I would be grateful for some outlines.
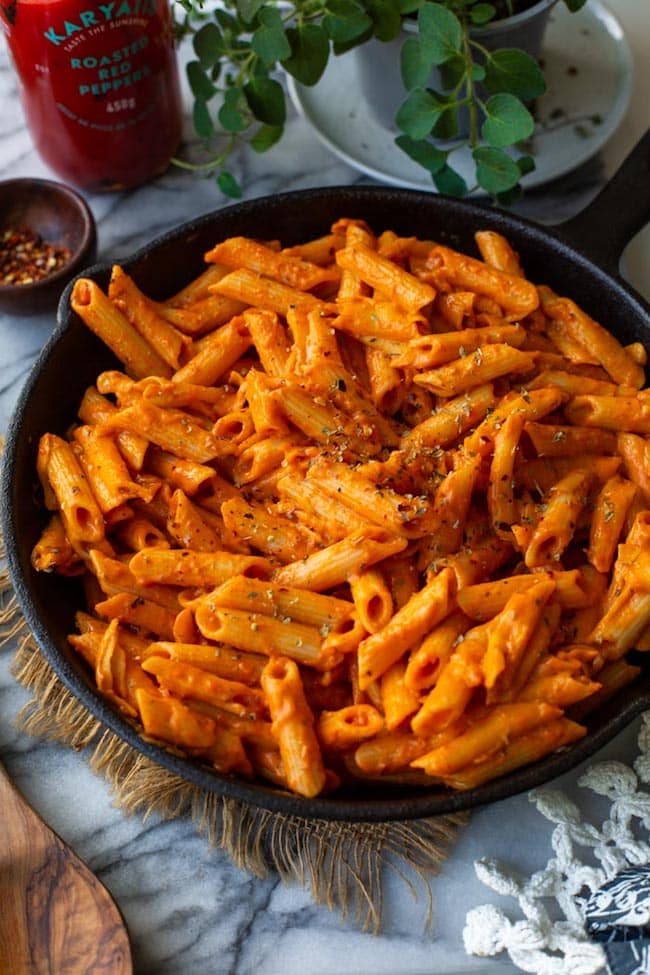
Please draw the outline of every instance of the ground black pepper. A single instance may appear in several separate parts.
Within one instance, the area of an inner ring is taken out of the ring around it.
[[[10,227],[0,233],[0,286],[26,285],[39,281],[61,269],[70,260],[71,252],[69,248],[56,244],[45,243],[37,233],[26,227]]]

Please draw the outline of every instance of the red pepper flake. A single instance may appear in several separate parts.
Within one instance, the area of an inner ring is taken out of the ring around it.
[[[70,260],[71,252],[69,248],[44,242],[40,236],[27,227],[7,228],[0,233],[0,286],[26,285],[39,281],[61,269]]]

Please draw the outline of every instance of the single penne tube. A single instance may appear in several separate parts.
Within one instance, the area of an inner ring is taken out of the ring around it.
[[[435,301],[434,306],[444,322],[457,330],[462,329],[466,320],[473,321],[476,296],[475,292],[458,290],[438,294]]]
[[[555,592],[555,582],[549,577],[541,578],[528,590],[513,593],[503,609],[491,622],[486,651],[481,664],[485,686],[490,693],[494,688],[496,695],[501,696],[503,692],[513,681],[529,643],[541,619],[546,605]]]
[[[95,604],[94,611],[100,616],[108,620],[114,619],[121,623],[136,627],[141,631],[149,633],[162,640],[172,640],[174,622],[177,612],[140,597],[134,597],[131,593],[121,592]]]
[[[146,401],[162,408],[189,409],[194,413],[213,419],[216,415],[222,415],[230,409],[234,400],[233,392],[222,387],[206,386],[188,382],[178,382],[163,380],[157,377],[151,377],[132,384],[132,393]]]
[[[182,702],[172,697],[155,696],[141,689],[137,693],[138,708],[146,734],[152,737],[177,746],[192,749],[206,749],[215,743],[219,732],[217,725],[211,718],[193,711]]]
[[[239,486],[251,484],[276,471],[285,460],[289,452],[301,444],[301,435],[293,432],[290,436],[280,437],[269,437],[244,444],[240,452],[233,462],[232,471],[232,478],[235,484]]]
[[[478,475],[478,464],[471,459],[468,463],[461,463],[438,484],[431,507],[417,523],[418,527],[427,535],[420,547],[419,566],[424,568],[437,559],[458,551],[462,544],[465,525]]]
[[[495,269],[516,277],[523,277],[523,272],[520,264],[519,257],[512,247],[507,238],[495,231],[486,230],[475,232],[474,237],[484,262]]]
[[[198,552],[220,552],[223,548],[222,539],[216,530],[208,521],[207,512],[204,517],[200,510],[181,490],[177,489],[170,498],[166,529],[169,536],[183,549],[191,549]]]
[[[560,369],[544,369],[527,384],[530,391],[554,386],[563,391],[567,396],[584,395],[615,395],[618,388],[614,383],[599,380]]]
[[[650,443],[648,438],[629,433],[620,433],[617,437],[618,454],[622,457],[626,475],[638,488],[645,501],[646,505],[650,506]]]
[[[615,454],[617,450],[617,442],[616,435],[605,431],[601,429],[529,422],[525,426],[525,433],[529,437],[538,456],[561,457],[573,457],[577,455],[594,454]]]
[[[412,451],[418,451],[423,447],[446,447],[452,444],[483,419],[495,402],[495,398],[492,384],[486,383],[477,386],[467,392],[446,402],[420,423],[415,426],[402,437],[401,445],[407,454]]]
[[[361,455],[380,453],[381,445],[377,439],[371,439],[358,433],[355,424],[346,416],[338,410],[326,405],[322,405],[314,400],[313,396],[294,386],[286,385],[283,390],[279,402],[286,417],[306,436],[323,445],[335,445],[340,442]]]
[[[518,320],[535,310],[539,304],[539,297],[535,286],[520,276],[511,274],[490,266],[481,261],[441,245],[437,245],[432,248],[426,262],[427,269],[442,274],[454,287],[475,292],[493,299],[504,311],[508,317]]]
[[[133,280],[119,265],[113,265],[108,292],[108,297],[130,323],[167,365],[176,370],[180,365],[181,359],[188,350],[190,345],[188,338],[177,330],[158,312],[156,304],[142,293]]]
[[[457,597],[458,607],[471,619],[481,622],[487,621],[497,615],[505,606],[511,596],[516,592],[522,593],[537,585],[546,576],[555,583],[555,598],[564,609],[576,609],[591,605],[592,593],[586,582],[581,569],[563,570],[545,569],[529,573],[524,573],[495,580],[467,586],[459,590]]]
[[[334,266],[327,268],[313,264],[301,257],[289,255],[282,251],[276,251],[255,240],[241,236],[228,238],[218,244],[205,254],[206,262],[215,262],[231,268],[247,268],[255,273],[278,281],[300,291],[308,291],[321,284],[338,280],[338,275]]]
[[[88,557],[91,568],[103,593],[107,596],[111,596],[121,593],[127,593],[136,598],[141,598],[155,603],[172,611],[180,610],[176,588],[162,584],[141,583],[131,570],[127,563],[107,556],[97,549],[91,549]],[[146,553],[139,553],[139,555],[147,555],[154,552],[166,552],[170,550],[151,549]]]
[[[43,530],[31,553],[31,563],[36,571],[52,572],[56,571],[63,574],[69,574],[77,570],[83,565],[68,538],[60,515],[55,513],[50,518],[46,526]]]
[[[499,754],[469,766],[445,778],[445,783],[452,788],[466,790],[478,787],[486,782],[534,762],[564,746],[572,744],[586,734],[586,728],[566,718],[560,718],[545,725],[539,725],[527,733],[512,739]]]
[[[118,407],[99,393],[95,387],[89,387],[85,392],[78,413],[79,417],[83,423],[90,425],[101,424],[112,415],[118,411]],[[140,471],[143,467],[146,453],[149,446],[147,439],[130,433],[126,431],[119,431],[116,436],[116,441],[120,452],[127,462],[131,470]]]
[[[147,460],[147,470],[169,483],[172,487],[181,489],[186,495],[193,496],[209,487],[217,476],[213,468],[206,465],[180,458],[172,454],[154,447],[150,450]]]
[[[267,560],[259,557],[240,555],[227,551],[203,552],[186,549],[163,549],[155,548],[136,553],[129,561],[129,570],[140,585],[149,587],[153,584],[172,585],[184,588],[211,588],[219,585],[236,575],[242,575],[252,579],[267,579],[271,572],[271,565]]]
[[[436,681],[439,674],[446,664],[459,640],[472,624],[465,614],[457,610],[453,612],[432,629],[430,633],[423,639],[420,645],[409,654],[404,677],[405,685],[416,693],[425,690],[429,690]]]
[[[301,303],[306,302],[324,309],[328,306],[310,293],[301,291],[267,277],[259,275],[246,268],[241,268],[231,272],[210,288],[211,293],[240,301],[247,305],[274,312],[286,318],[291,307]]]
[[[291,620],[317,627],[324,638],[331,632],[341,630],[352,617],[355,606],[346,600],[301,589],[277,585],[272,582],[258,580],[235,574],[204,598],[213,606],[261,613],[282,620]]]
[[[345,245],[345,238],[343,234],[331,233],[297,245],[283,248],[282,253],[288,256],[298,257],[317,265],[324,266],[334,264],[335,252]]]
[[[461,722],[438,734],[428,737],[420,737],[408,731],[400,730],[390,732],[384,731],[372,739],[362,742],[354,751],[354,762],[357,769],[368,775],[387,775],[407,768],[413,760],[429,751],[434,747],[458,735],[465,727],[465,722]]]
[[[165,300],[162,304],[165,308],[183,308],[196,303],[209,296],[209,286],[216,283],[231,270],[223,265],[211,263],[202,272],[192,279],[181,290]]]
[[[427,568],[427,575],[439,572],[442,568],[449,567],[454,573],[458,589],[474,584],[487,578],[503,565],[512,555],[514,550],[511,544],[495,535],[488,535],[475,543],[469,548],[465,548],[456,554],[433,559],[431,563]]]
[[[517,699],[521,690],[526,684],[533,673],[548,653],[552,642],[556,637],[561,618],[562,610],[556,599],[547,602],[536,626],[529,639],[523,652],[519,658],[516,669],[511,675],[511,679],[500,683],[486,695],[487,703],[501,703]]]
[[[280,477],[277,482],[277,491],[281,499],[292,504],[297,520],[329,542],[341,540],[350,534],[358,531],[362,520],[357,513],[338,499],[323,492],[316,481],[307,479],[301,475],[290,474]],[[372,522],[367,521],[367,530],[372,531],[375,527]]]
[[[257,718],[262,717],[265,711],[265,704],[262,692],[258,689],[236,681],[228,680],[184,662],[149,653],[141,664],[144,671],[154,676],[162,689],[182,700],[193,700],[204,701],[241,718],[253,715]]]
[[[524,555],[526,566],[532,568],[545,565],[559,559],[573,537],[579,515],[586,504],[594,478],[592,472],[578,468],[554,485],[549,494],[543,514],[536,526]]]
[[[218,646],[211,644],[189,644],[181,642],[160,640],[147,645],[143,657],[158,656],[189,665],[228,680],[253,685],[258,684],[263,669],[267,662],[267,658],[261,655],[247,653],[224,646]]]
[[[650,433],[650,401],[637,396],[618,396],[576,395],[566,404],[564,411],[569,420],[579,426],[595,427],[618,432],[636,433],[646,436]]]
[[[528,373],[533,370],[535,358],[535,353],[525,352],[503,343],[495,343],[482,346],[469,355],[462,356],[435,369],[419,373],[413,377],[413,381],[441,397],[451,397],[460,395],[473,388],[507,375]]]
[[[274,558],[283,563],[288,563],[308,556],[315,549],[315,537],[302,526],[261,504],[250,504],[242,498],[233,498],[222,502],[221,513],[226,527],[234,536],[251,545],[263,554]]]
[[[361,642],[358,649],[359,671],[359,686],[363,690],[383,674],[451,611],[456,590],[455,579],[452,570],[444,569],[405,603],[394,615],[382,630],[369,636]]]
[[[518,348],[524,344],[526,337],[526,330],[519,325],[504,321],[503,324],[474,328],[466,328],[448,333],[437,333],[419,336],[410,340],[402,355],[395,358],[393,365],[401,368],[430,369],[450,362],[460,357],[465,357],[492,343],[505,344]]]
[[[488,481],[487,502],[493,529],[496,534],[508,540],[512,538],[511,526],[517,521],[518,508],[513,488],[515,463],[520,439],[524,425],[524,419],[520,413],[513,413],[506,420],[497,432],[494,441],[494,448]]]
[[[380,689],[386,729],[390,731],[398,728],[413,714],[419,709],[420,703],[419,694],[405,684],[405,676],[407,661],[403,658],[392,665],[382,676],[380,680]]]
[[[190,414],[175,410],[163,410],[150,403],[141,402],[136,406],[127,407],[119,410],[104,421],[100,429],[102,433],[111,433],[121,430],[126,430],[143,437],[155,444],[163,450],[187,460],[204,463],[215,458],[218,454],[218,446],[212,433],[201,426],[197,419]]]
[[[591,521],[587,559],[600,572],[609,572],[615,559],[617,545],[624,529],[627,513],[636,493],[636,487],[632,482],[617,475],[604,484],[596,500]]]
[[[201,634],[208,639],[254,653],[260,653],[267,656],[282,655],[319,670],[326,670],[342,659],[340,654],[323,653],[321,632],[315,627],[293,621],[285,622],[262,613],[213,607],[209,600],[201,600],[195,608],[195,619]]]
[[[615,383],[639,388],[644,384],[645,376],[643,367],[636,363],[614,336],[588,315],[570,299],[559,297],[548,289],[540,289],[540,296],[544,313],[551,319],[559,323],[568,335],[593,354]]]
[[[199,349],[184,365],[173,374],[172,379],[174,383],[187,383],[205,386],[213,385],[236,363],[252,344],[252,340],[246,320],[243,315],[237,315],[217,329],[211,332]]]
[[[365,352],[366,368],[369,379],[369,386],[373,399],[384,413],[393,415],[400,408],[404,395],[401,372],[392,366],[392,354],[374,345],[368,345]]]
[[[476,687],[482,683],[482,675],[480,665],[487,648],[489,627],[484,624],[466,632],[441,670],[433,687],[422,703],[421,707],[411,720],[412,731],[417,735],[424,738],[442,731],[452,726],[461,719]]]
[[[290,344],[286,329],[281,323],[276,313],[257,309],[250,309],[245,312],[243,317],[265,373],[270,376],[281,377],[286,373],[290,351]]]
[[[371,527],[367,532],[357,532],[314,553],[301,560],[282,567],[274,573],[273,580],[276,584],[310,589],[317,592],[322,592],[336,587],[347,582],[352,575],[403,550],[407,544],[407,539]]]
[[[376,569],[371,568],[351,577],[349,581],[351,594],[359,621],[368,633],[374,633],[382,629],[388,622],[393,614],[393,602],[391,593],[382,574]]]
[[[156,492],[155,485],[144,486],[133,480],[114,439],[103,434],[95,428],[86,425],[75,428],[74,439],[81,448],[77,456],[93,494],[103,514],[106,515],[127,502],[135,498],[140,498],[146,502],[150,500]]]
[[[419,334],[418,326],[425,325],[425,319],[413,312],[402,308],[388,300],[361,296],[357,296],[347,299],[342,299],[339,294],[337,305],[340,313],[332,321],[334,328],[347,332],[358,338],[373,336],[400,342],[406,342],[417,338]]]
[[[495,436],[501,426],[513,412],[521,413],[525,420],[539,420],[556,409],[568,398],[557,386],[518,393],[513,392],[504,396],[486,418],[463,440],[463,451],[471,455],[476,453],[486,457],[491,451]]]
[[[105,528],[102,513],[70,443],[52,434],[44,434],[39,441],[39,455],[45,458],[43,465],[47,482],[53,492],[65,528],[66,536],[75,549],[88,545],[98,545],[105,540]]]
[[[191,338],[197,340],[225,324],[246,310],[247,303],[209,292],[205,297],[184,307],[174,307],[167,305],[160,305],[159,310],[161,315],[179,331]]]
[[[75,281],[70,300],[72,309],[80,316],[86,326],[104,342],[124,365],[129,375],[136,378],[154,375],[170,377],[172,372],[170,367],[113,304],[95,282],[90,279],[80,278]]]
[[[375,708],[368,704],[353,704],[337,710],[322,710],[316,725],[318,738],[324,748],[339,751],[343,751],[356,747],[359,743],[380,733],[384,726],[384,718]]]
[[[498,753],[510,739],[523,735],[562,716],[561,709],[537,700],[495,706],[483,717],[473,722],[465,732],[454,739],[413,760],[410,766],[424,769],[428,775],[445,777],[460,771],[478,760],[484,761],[491,755]]]
[[[589,697],[599,691],[602,685],[597,681],[580,680],[567,673],[556,673],[530,680],[523,687],[517,697],[517,701],[542,701],[555,707],[565,709]]]
[[[364,245],[345,246],[335,254],[337,265],[344,270],[351,271],[362,281],[408,310],[418,311],[430,304],[435,297],[435,290],[429,285]]]
[[[540,457],[518,462],[515,473],[518,488],[547,495],[559,481],[579,470],[588,471],[596,482],[604,483],[618,472],[621,465],[621,456],[605,456],[588,454],[569,457]]]
[[[307,478],[312,479],[317,483],[320,490],[349,506],[362,517],[372,521],[386,530],[399,534],[405,533],[416,519],[425,513],[426,507],[420,499],[408,498],[386,486],[379,491],[375,483],[347,465],[327,458],[317,458],[310,466],[307,472]]]
[[[326,783],[326,775],[319,743],[315,732],[313,715],[306,701],[298,668],[293,660],[278,656],[271,659],[262,674],[261,683],[268,705],[272,720],[272,731],[278,745],[287,782],[292,790],[307,797],[314,797],[322,791]]]

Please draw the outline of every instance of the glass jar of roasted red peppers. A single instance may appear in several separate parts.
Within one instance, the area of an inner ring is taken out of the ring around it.
[[[21,96],[29,128],[41,157],[61,178],[88,190],[112,190],[134,186],[156,176],[167,167],[181,137],[181,101],[168,0],[11,0],[0,3],[0,17],[20,82]]]

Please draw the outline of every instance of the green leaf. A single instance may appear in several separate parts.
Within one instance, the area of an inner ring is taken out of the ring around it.
[[[201,99],[197,98],[194,103],[193,110],[193,123],[196,133],[202,138],[208,139],[214,134],[214,126],[206,103]]]
[[[478,82],[484,81],[486,74],[485,69],[480,65],[473,61],[470,70],[470,75],[473,81]]]
[[[222,169],[217,176],[217,183],[222,193],[232,198],[237,199],[241,198],[242,192],[240,185],[232,174]]]
[[[275,62],[284,60],[291,55],[291,47],[285,32],[281,15],[277,9],[267,6],[260,8],[259,15],[260,25],[251,37],[251,47],[267,67],[271,67]]]
[[[458,135],[459,129],[457,108],[453,105],[444,109],[432,127],[432,135],[440,139],[445,140],[453,139]]]
[[[438,149],[430,142],[422,140],[414,140],[404,134],[396,138],[395,142],[399,148],[417,163],[426,169],[432,174],[438,173],[445,166],[448,154]]]
[[[243,131],[247,126],[247,122],[240,109],[243,99],[243,92],[238,87],[233,87],[226,90],[223,103],[218,113],[219,122],[226,131],[235,133]]]
[[[485,105],[486,118],[481,129],[481,134],[484,141],[495,147],[500,148],[506,147],[528,138],[534,131],[534,121],[530,113],[519,99],[510,94],[503,93],[491,96]]]
[[[186,71],[188,80],[192,93],[196,99],[200,99],[205,102],[209,101],[214,95],[216,90],[210,79],[198,61],[190,61],[186,67]]]
[[[373,28],[372,20],[362,11],[352,10],[342,16],[328,15],[323,18],[323,27],[334,44],[343,46],[351,44],[365,37]]]
[[[310,86],[315,85],[321,77],[326,67],[329,56],[330,48],[328,36],[323,28],[315,24],[304,24],[294,28],[289,28],[286,33],[291,47],[291,56],[282,61],[283,67],[302,84]]]
[[[420,9],[425,1],[426,0],[397,0],[396,6],[401,16],[402,16],[414,13]]]
[[[451,91],[457,89],[465,76],[467,67],[465,59],[462,55],[458,54],[453,56],[443,64],[438,66],[441,86],[444,91]]]
[[[236,33],[238,30],[237,19],[224,10],[217,8],[214,12],[214,17],[225,31],[233,31]]]
[[[392,40],[399,35],[402,26],[400,14],[392,0],[366,0],[366,7],[374,25],[374,34],[379,40],[384,42]]]
[[[495,199],[498,204],[505,207],[511,206],[515,202],[522,196],[522,187],[518,184],[509,190],[495,195]]]
[[[503,193],[511,189],[518,183],[521,173],[515,162],[503,150],[487,147],[480,147],[473,150],[473,156],[476,166],[477,183],[490,194],[496,194]]]
[[[528,155],[524,155],[515,160],[517,166],[522,176],[524,176],[535,170],[536,166],[534,159]]]
[[[496,9],[491,3],[478,3],[470,10],[470,19],[472,23],[477,26],[483,26],[492,20],[496,14]]]
[[[259,10],[264,4],[265,0],[237,0],[236,5],[237,13],[245,24],[251,24]]]
[[[464,179],[449,165],[445,165],[438,173],[433,174],[432,178],[435,185],[439,192],[450,196],[457,197],[463,196],[468,192],[468,188]]]
[[[283,126],[261,125],[250,141],[250,144],[254,151],[261,153],[268,151],[274,145],[278,142],[282,135],[284,130]]]
[[[440,101],[433,93],[420,88],[412,91],[400,107],[396,116],[396,124],[405,134],[415,140],[421,139],[429,135],[433,126],[440,116],[442,109]]]
[[[193,43],[194,50],[203,68],[207,69],[218,63],[223,51],[223,37],[216,23],[210,22],[201,27],[194,36]]]
[[[265,77],[254,77],[244,87],[244,93],[249,107],[255,118],[266,124],[276,126],[282,126],[286,119],[286,106],[283,88],[279,82]]]
[[[546,89],[544,77],[538,63],[531,57],[522,51],[515,49],[504,48],[496,51],[488,56],[485,67],[485,89],[492,94],[497,94],[503,92],[511,94],[525,101],[531,100],[540,96]]]
[[[460,21],[448,8],[432,3],[425,3],[420,10],[418,18],[419,35],[427,55],[432,64],[438,65],[443,64],[462,50],[463,31]]]
[[[405,40],[400,50],[400,64],[402,81],[407,91],[424,87],[431,73],[431,64],[426,56],[420,41],[417,37],[412,37]]]
[[[566,7],[572,12],[577,12],[586,4],[587,0],[564,0]]]

